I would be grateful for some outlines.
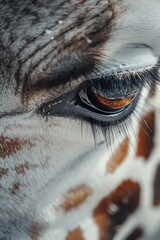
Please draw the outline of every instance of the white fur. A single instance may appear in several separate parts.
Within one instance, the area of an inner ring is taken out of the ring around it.
[[[160,125],[158,119],[156,123],[156,147],[151,156],[152,160],[146,163],[143,159],[135,159],[135,149],[137,145],[136,137],[138,133],[139,120],[132,114],[131,119],[134,123],[135,129],[134,136],[132,132],[128,133],[132,143],[127,157],[125,161],[114,174],[105,174],[106,163],[111,155],[111,148],[115,150],[121,139],[118,133],[114,141],[114,146],[108,146],[107,148],[100,130],[96,147],[92,133],[91,128],[88,124],[84,123],[82,127],[79,121],[72,119],[49,117],[48,121],[32,112],[16,117],[11,117],[0,120],[0,133],[9,138],[17,137],[23,140],[27,140],[34,144],[32,147],[24,147],[14,155],[1,159],[1,167],[9,168],[9,174],[3,177],[1,181],[2,190],[0,192],[0,240],[4,237],[2,232],[3,222],[11,221],[11,216],[15,216],[23,222],[29,227],[31,223],[43,223],[47,224],[48,228],[39,239],[42,240],[48,240],[52,239],[64,240],[69,230],[73,230],[80,226],[84,233],[84,240],[98,240],[98,229],[92,215],[94,209],[103,198],[112,191],[124,180],[129,178],[139,182],[142,189],[142,194],[140,206],[137,210],[125,223],[114,240],[123,240],[137,225],[145,228],[146,232],[146,237],[154,234],[159,227],[160,219],[160,209],[153,208],[152,204],[153,190],[153,180],[156,168],[160,161],[160,139],[159,135],[160,131]],[[156,0],[126,0],[124,3],[126,10],[121,15],[118,23],[114,29],[111,37],[102,50],[103,56],[103,70],[116,72],[122,64],[126,64],[124,69],[131,70],[144,69],[155,65],[160,54],[160,1]],[[71,189],[84,183],[93,189],[93,193],[82,205],[68,213],[64,213],[62,209],[57,210],[57,207],[62,203],[64,195]],[[39,166],[28,170],[25,175],[21,174],[17,175],[14,168],[25,162]],[[139,109],[145,107],[149,112],[149,107],[144,105],[147,98],[146,93],[143,93],[137,107],[137,114],[141,117],[142,113]],[[12,186],[15,181],[19,181],[21,185],[18,196],[14,196],[8,191]],[[25,231],[21,233],[21,238],[17,238],[18,234],[18,230],[12,234],[14,235],[4,239],[8,240],[29,239]],[[157,108],[160,100],[160,91],[154,100],[153,98],[153,103]],[[158,111],[156,119],[160,118]],[[11,229],[14,228],[11,224]]]

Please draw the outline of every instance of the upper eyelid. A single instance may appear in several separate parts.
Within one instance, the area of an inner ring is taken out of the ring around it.
[[[77,80],[77,86],[79,82],[83,82],[92,78],[100,78],[106,76],[115,75],[121,77],[126,74],[131,74],[131,73],[135,74],[141,72],[149,70],[154,67],[152,66],[154,65],[149,65],[144,68],[144,67],[133,69],[125,67],[108,71],[102,71],[101,68],[100,64],[96,64],[92,62],[91,64],[86,67],[82,66],[82,70],[80,67],[79,71],[75,71],[69,72],[67,68],[62,74],[60,74],[53,70],[47,75],[43,78],[39,80],[30,87],[33,89],[37,89],[35,90],[42,89],[48,89],[56,87],[64,86],[66,84],[70,84],[70,86],[72,86],[72,82],[76,82]]]
[[[100,78],[98,79],[102,79],[102,80],[106,78],[106,80],[111,79],[111,77],[113,81],[115,80],[120,83],[124,80],[130,84],[137,83],[137,85],[140,85],[144,83],[142,82],[145,82],[149,84],[151,80],[158,82],[160,82],[160,75],[158,71],[158,67],[154,67],[150,65],[151,66],[147,66],[144,70],[144,68],[139,68],[137,69],[124,71],[120,70],[115,72],[115,71],[108,72],[101,74],[99,75],[101,76],[96,75],[95,79]],[[135,81],[136,77],[138,81],[139,79],[139,83],[137,80],[137,82]],[[93,77],[92,79],[94,79]]]
[[[142,67],[143,66],[128,66],[126,63],[125,65],[123,64],[118,67],[114,68],[116,67],[110,69],[106,71],[105,68],[105,66],[102,67],[98,73],[99,74],[101,74],[103,76],[108,75],[108,76],[112,75],[116,75],[119,76],[124,75],[128,73],[130,74],[131,73],[136,74],[153,69],[153,68],[158,70],[159,67],[160,69],[160,62],[156,62],[158,63],[154,65],[153,64],[149,64]]]
[[[75,57],[75,55],[71,56],[68,58],[61,60],[61,62],[50,68],[50,70],[46,73],[42,73],[38,80],[34,81],[34,76],[32,81],[27,81],[26,85],[28,85],[28,88],[36,89],[36,90],[44,88],[49,89],[53,87],[58,87],[62,85],[64,85],[72,81],[76,81],[79,77],[88,75],[92,72],[94,68],[97,63],[96,62],[97,60],[93,57],[88,57],[88,56],[84,54],[78,55],[78,53]]]

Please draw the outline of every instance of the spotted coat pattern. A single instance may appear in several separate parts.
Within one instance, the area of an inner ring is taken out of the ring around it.
[[[107,128],[105,140],[99,125],[96,129],[96,138],[94,137],[90,122],[67,116],[47,116],[39,111],[41,105],[54,100],[88,80],[113,69],[117,69],[117,65],[128,66],[129,70],[145,69],[156,65],[160,53],[158,33],[160,34],[159,20],[160,1],[140,0],[139,2],[132,0],[121,1],[111,0],[60,0],[52,1],[32,0],[26,1],[0,0],[0,135],[0,240],[113,240],[127,240],[146,239],[152,240],[159,229],[160,221],[160,140],[159,107],[160,95],[159,88],[151,85],[143,87],[142,93],[129,122],[119,123]],[[129,127],[123,132],[124,125]]]

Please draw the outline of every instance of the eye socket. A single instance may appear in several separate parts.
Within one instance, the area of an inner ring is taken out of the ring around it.
[[[95,80],[94,84],[89,84],[82,89],[81,89],[79,93],[79,97],[83,105],[93,111],[100,112],[107,115],[120,113],[132,103],[139,93],[140,92],[140,88],[138,88],[138,86],[130,88],[126,91],[126,86],[124,86],[123,91],[116,89],[113,92],[113,86],[111,92],[107,86],[105,86],[107,91],[105,91],[104,84],[103,80],[102,82],[97,84]],[[112,91],[112,96],[111,97],[111,93]]]
[[[105,129],[110,126],[115,125],[124,121],[133,113],[138,103],[142,91],[144,86],[150,91],[152,87],[156,85],[159,81],[159,74],[156,68],[152,68],[152,69],[141,72],[118,74],[108,76],[108,75],[100,78],[92,79],[80,84],[77,88],[74,89],[69,92],[65,93],[59,97],[44,104],[40,106],[37,112],[48,119],[48,116],[58,116],[66,117],[83,120],[83,121],[88,122],[93,126],[97,125]]]

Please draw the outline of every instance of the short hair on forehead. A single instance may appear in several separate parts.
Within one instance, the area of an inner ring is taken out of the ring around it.
[[[23,93],[28,91],[32,87],[39,87],[52,86],[61,84],[60,80],[65,77],[65,81],[75,78],[93,68],[99,56],[100,50],[103,44],[107,42],[110,37],[111,32],[121,11],[121,4],[114,0],[105,1],[93,0],[72,0],[68,1],[62,0],[34,0],[22,1],[10,0],[6,1],[0,0],[0,4],[1,10],[0,14],[1,22],[0,30],[2,33],[0,36],[0,62],[2,63],[0,69],[0,76],[3,67],[3,75],[1,78],[2,83],[8,84],[8,82],[14,81],[15,88],[20,87]],[[45,76],[52,76],[49,80]]]

